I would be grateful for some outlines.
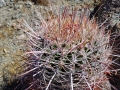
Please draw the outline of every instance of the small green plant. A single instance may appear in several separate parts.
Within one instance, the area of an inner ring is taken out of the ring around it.
[[[41,14],[37,12],[41,22],[38,29],[34,30],[24,21],[26,28],[30,30],[28,31],[24,30],[27,34],[29,38],[28,40],[29,44],[28,44],[30,51],[25,54],[29,57],[28,66],[28,70],[20,76],[27,77],[30,75],[32,76],[32,81],[28,84],[30,84],[27,90],[35,89],[36,90],[110,90],[108,79],[106,75],[108,73],[110,73],[109,66],[110,65],[112,61],[111,62],[110,56],[112,52],[112,48],[109,44],[110,37],[110,33],[109,32],[105,32],[105,28],[101,23],[99,26],[94,18],[90,20],[89,19],[85,12],[81,14],[78,13],[80,13],[78,9],[69,10],[68,8],[64,8],[63,10],[58,10],[57,14],[53,16],[48,16],[50,17],[46,20],[42,18]]]

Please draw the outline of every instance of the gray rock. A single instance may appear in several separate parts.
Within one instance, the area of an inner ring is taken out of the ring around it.
[[[27,8],[31,8],[32,4],[32,3],[28,1],[25,5],[26,5]]]
[[[14,10],[16,10],[20,8],[20,6],[18,5],[14,5]]]
[[[7,6],[9,6],[9,8],[13,8],[14,7],[14,3],[12,2],[7,2]]]
[[[6,2],[4,0],[0,0],[0,8],[4,6],[6,6]]]
[[[21,16],[20,15],[19,13],[15,13],[12,17],[12,19],[17,19]]]
[[[98,17],[100,22],[104,22],[107,18],[108,20],[108,22],[106,22],[112,26],[114,26],[116,24],[120,23],[120,19],[119,21],[120,15],[120,1],[119,3],[120,0],[106,0],[101,4],[103,4],[103,8],[102,6],[101,10],[98,11]]]

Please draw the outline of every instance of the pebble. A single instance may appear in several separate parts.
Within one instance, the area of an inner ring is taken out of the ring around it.
[[[20,9],[20,5],[14,5],[14,10]]]
[[[31,2],[28,2],[25,4],[27,8],[31,8],[32,4]]]
[[[16,37],[19,41],[20,39],[23,40],[24,38],[24,41],[27,37],[23,34],[20,35]]]
[[[16,19],[20,18],[20,14],[19,13],[15,13],[12,17],[12,19]]]
[[[9,11],[11,11],[10,7],[8,10]]]
[[[0,0],[0,8],[4,6],[6,6],[6,4],[4,0]]]
[[[8,3],[6,4],[10,7],[8,8],[13,8],[14,7],[14,3],[10,2],[12,3]]]

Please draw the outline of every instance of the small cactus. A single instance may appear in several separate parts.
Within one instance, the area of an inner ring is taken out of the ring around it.
[[[27,90],[35,89],[36,90],[110,90],[108,79],[106,75],[106,74],[110,73],[109,66],[111,64],[111,60],[110,56],[112,52],[111,48],[112,48],[109,44],[110,37],[110,33],[109,32],[105,32],[105,28],[101,23],[99,26],[94,18],[90,20],[89,21],[88,15],[85,15],[85,12],[81,14],[79,14],[79,10],[75,8],[74,10],[70,10],[66,8],[64,8],[62,12],[58,10],[57,14],[51,17],[50,16],[48,20],[43,19],[40,13],[38,13],[41,22],[39,25],[39,29],[33,30],[25,21],[25,25],[29,30],[29,32],[24,30],[27,34],[29,38],[28,42],[29,42],[28,46],[30,51],[25,53],[29,57],[28,66],[28,70],[20,76],[29,77],[30,74],[31,76],[31,81],[29,86]]]

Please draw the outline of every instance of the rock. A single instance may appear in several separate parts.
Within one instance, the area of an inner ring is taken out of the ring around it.
[[[120,4],[119,0],[103,0],[103,1],[100,6],[99,8],[101,9],[98,11],[98,18],[100,22],[104,22],[107,18],[108,19],[107,22],[107,24],[111,24],[109,25],[113,26],[118,23],[120,23],[120,19],[119,21],[120,15]]]
[[[0,0],[0,8],[4,6],[6,6],[6,4],[4,0]]]
[[[20,8],[20,5],[14,5],[14,10],[16,10]]]
[[[14,3],[12,2],[6,4],[10,7],[8,8],[13,8],[14,7]]]
[[[27,8],[31,8],[32,4],[33,3],[28,1],[25,5],[26,5]]]

